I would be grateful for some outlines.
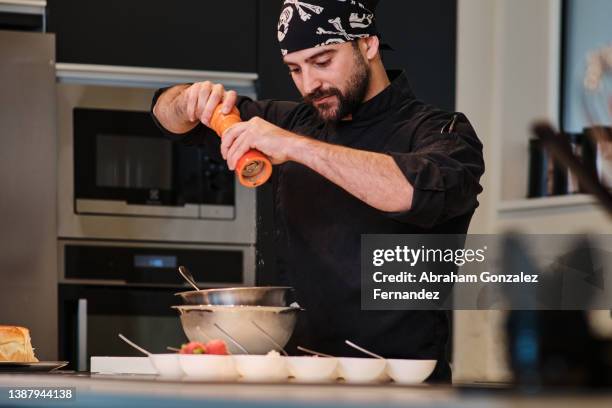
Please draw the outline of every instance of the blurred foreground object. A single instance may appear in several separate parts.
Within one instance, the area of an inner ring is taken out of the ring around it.
[[[532,293],[509,294],[527,296],[534,301],[532,310],[513,310],[509,313],[506,325],[508,340],[508,357],[514,376],[514,382],[519,388],[531,391],[537,391],[553,387],[594,388],[612,388],[612,341],[598,338],[589,325],[586,310],[537,310],[537,289]],[[544,148],[555,162],[568,169],[580,185],[580,191],[594,195],[608,214],[612,217],[612,195],[609,190],[612,185],[612,45],[592,53],[588,56],[588,65],[583,85],[583,106],[589,125],[584,131],[580,143],[569,135],[558,133],[551,124],[544,122],[535,123],[531,129],[537,137],[538,147]],[[520,270],[526,273],[539,273],[537,266],[518,236],[508,234],[504,241],[503,270]],[[552,170],[532,165],[534,175],[530,181],[537,181],[529,192],[534,196],[556,194],[554,183],[549,186],[545,183],[555,182]],[[594,247],[588,238],[574,243],[571,254],[581,254],[580,263],[592,269],[590,279],[596,277]],[[562,268],[563,262],[555,262],[550,279],[562,281],[566,272]],[[536,164],[544,162],[538,159],[538,149],[532,157]],[[577,154],[577,144],[581,145],[581,154]],[[605,285],[605,279],[600,284]]]
[[[600,180],[608,189],[612,188],[612,70],[612,46],[608,46],[589,54],[587,58],[587,66],[583,86],[583,99],[584,113],[588,122],[592,125],[589,134],[596,147],[596,164],[597,174]]]
[[[589,170],[582,160],[575,155],[567,137],[559,133],[549,124],[545,122],[539,122],[534,125],[532,130],[542,143],[542,144],[558,162],[570,170],[577,178],[584,191],[595,196],[611,217],[612,215],[612,195],[604,185]]]
[[[533,392],[552,388],[612,388],[612,341],[598,338],[589,326],[587,312],[580,310],[513,310],[509,313],[506,323],[509,364],[512,370],[516,386],[529,392]],[[541,274],[518,235],[507,235],[504,240],[503,268],[507,271],[520,270],[529,273]],[[586,237],[573,243],[571,254],[581,254],[579,263],[592,270],[596,264],[594,246]],[[565,273],[563,267],[564,262],[556,262],[549,279],[562,281]],[[533,309],[537,308],[537,289],[528,295],[533,301]],[[525,293],[514,295],[524,297]]]

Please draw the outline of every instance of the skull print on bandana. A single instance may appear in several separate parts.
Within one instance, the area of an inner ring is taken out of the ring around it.
[[[290,7],[288,7],[283,10],[279,19],[278,28],[278,41],[281,42],[283,41],[287,33],[289,28],[289,24],[293,16],[293,9]]]
[[[303,9],[307,9],[317,14],[321,14],[324,9],[323,7],[307,3],[297,0],[286,0],[283,4],[291,4],[295,6],[299,14],[302,21],[306,21],[311,18],[311,14],[310,14]]]
[[[376,26],[374,8],[378,1],[336,0],[284,0],[278,24],[277,34],[282,55],[305,49],[319,46],[349,42],[359,38],[364,38],[375,35],[379,35]]]

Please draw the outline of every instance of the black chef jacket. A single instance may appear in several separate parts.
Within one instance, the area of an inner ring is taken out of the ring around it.
[[[313,108],[307,104],[277,101],[254,101],[240,96],[237,104],[243,121],[258,116],[287,130],[325,142],[357,149],[390,154],[414,189],[412,208],[407,212],[388,213],[375,209],[300,163],[288,162],[274,168],[275,233],[278,268],[282,283],[296,288],[299,304],[307,310],[300,317],[290,345],[300,345],[337,356],[359,355],[345,345],[344,340],[349,339],[388,358],[437,359],[441,361],[434,374],[440,380],[450,380],[445,349],[449,338],[447,313],[439,311],[361,311],[360,282],[360,234],[375,234],[466,233],[477,203],[477,196],[482,190],[478,181],[484,170],[482,146],[464,114],[443,112],[416,99],[403,72],[390,72],[392,83],[385,90],[359,107],[350,120],[331,125],[318,120]],[[185,143],[219,145],[219,138],[202,124],[183,136]]]

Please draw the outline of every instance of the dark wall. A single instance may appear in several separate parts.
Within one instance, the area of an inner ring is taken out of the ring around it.
[[[58,61],[75,63],[208,70],[223,70],[239,72],[256,72],[257,1],[249,0],[216,1],[190,0],[155,1],[146,0],[47,0],[48,31],[56,33]]]
[[[384,40],[393,47],[395,51],[386,51],[383,55],[385,66],[389,69],[400,68],[406,70],[413,89],[418,97],[426,102],[448,110],[454,110],[455,103],[456,59],[456,40],[457,0],[400,1],[382,0],[377,8],[378,27]]]
[[[175,0],[171,2],[158,2],[146,0],[48,0],[48,30],[57,34],[57,61],[92,64],[156,67],[247,72],[258,72],[260,76],[258,90],[261,99],[299,100],[299,96],[282,61],[276,37],[277,19],[283,0],[236,0],[224,2],[193,0]],[[434,0],[412,1],[382,0],[377,8],[378,26],[384,40],[392,45],[395,51],[388,51],[383,54],[386,67],[405,69],[417,96],[427,102],[450,110],[454,109],[455,93],[456,24],[457,0]]]
[[[287,67],[283,64],[280,49],[277,38],[277,26],[278,18],[281,8],[282,0],[259,0],[258,56],[258,68],[259,80],[258,95],[260,99],[299,100],[300,96],[289,74]]]

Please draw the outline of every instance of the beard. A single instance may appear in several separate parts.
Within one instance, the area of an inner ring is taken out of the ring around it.
[[[353,113],[363,102],[370,84],[370,72],[364,58],[358,50],[355,50],[355,67],[347,82],[346,91],[342,92],[339,88],[333,87],[325,89],[320,88],[309,94],[303,97],[304,102],[314,107],[320,119],[326,122],[338,122],[343,118]],[[330,102],[315,104],[315,102],[327,97],[329,97],[337,99],[337,104]]]

